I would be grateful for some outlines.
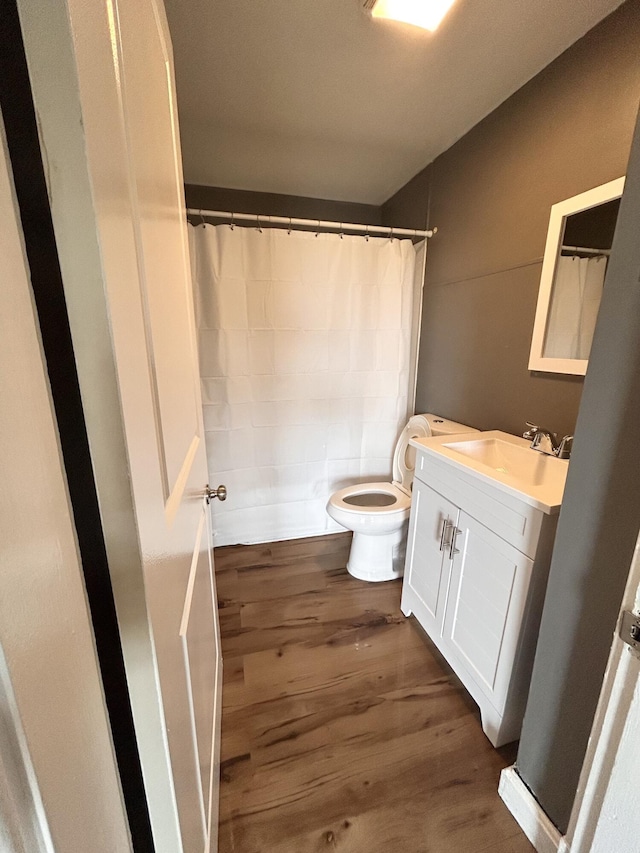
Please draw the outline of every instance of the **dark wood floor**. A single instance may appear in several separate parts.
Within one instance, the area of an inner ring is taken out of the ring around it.
[[[369,584],[352,579],[345,570],[350,533],[264,545],[219,548],[215,551],[224,663],[220,853],[310,853],[336,850],[351,853],[453,853],[526,853],[533,850],[496,793],[500,770],[514,759],[513,747],[494,751],[482,731],[472,704],[412,618],[406,620],[399,610],[401,582]]]

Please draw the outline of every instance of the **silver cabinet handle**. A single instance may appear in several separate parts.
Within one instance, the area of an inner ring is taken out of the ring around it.
[[[451,527],[452,522],[447,517],[443,522],[442,530],[440,540],[439,550],[443,551],[446,545],[446,535],[448,531]]]
[[[449,555],[450,559],[454,559],[452,558],[459,553],[459,549],[456,549],[455,546],[457,535],[462,532],[461,529],[456,527],[457,526],[452,526],[452,533],[450,542],[449,547]]]
[[[205,491],[205,497],[208,504],[212,500],[216,498],[222,501],[226,500],[227,496],[227,490],[225,485],[220,485],[216,488],[212,488],[207,484]]]

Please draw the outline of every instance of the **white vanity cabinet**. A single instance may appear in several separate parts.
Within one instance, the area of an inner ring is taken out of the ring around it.
[[[449,589],[450,567],[449,551],[453,526],[458,520],[459,510],[455,505],[427,486],[414,479],[411,515],[408,537],[408,545],[405,569],[402,608],[405,613],[405,589],[409,588],[421,604],[420,622],[430,636],[442,634],[447,595]]]
[[[463,470],[418,449],[413,491],[401,609],[406,616],[413,613],[480,707],[483,729],[494,746],[500,746],[518,738],[523,717],[541,613],[557,516],[498,492]]]

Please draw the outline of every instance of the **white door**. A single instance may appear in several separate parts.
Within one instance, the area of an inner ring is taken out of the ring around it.
[[[221,664],[209,510],[203,498],[207,479],[170,37],[161,0],[65,0],[56,4],[21,0],[19,5],[49,184],[49,190],[133,709],[156,851],[200,853],[216,848]]]
[[[95,853],[126,853],[131,847],[88,608],[47,372],[44,360],[0,117],[0,385],[0,469],[3,483],[0,492],[0,851],[75,853],[86,850]]]
[[[632,650],[615,632],[607,669],[566,838],[561,849],[579,853],[636,853],[640,848],[640,813],[636,781],[640,758],[640,651]],[[636,548],[622,606],[623,610],[640,615],[640,538]]]

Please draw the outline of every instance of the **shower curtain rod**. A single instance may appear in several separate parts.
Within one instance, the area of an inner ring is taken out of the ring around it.
[[[292,229],[304,226],[320,230],[347,231],[361,232],[367,235],[381,234],[389,236],[433,237],[437,232],[437,228],[426,230],[409,229],[375,225],[367,225],[352,223],[257,214],[239,213],[209,210],[197,208],[188,208],[186,214],[211,218],[230,220],[232,225],[236,220],[256,222],[257,227],[272,225],[279,225]]]
[[[581,253],[588,253],[596,255],[605,255],[607,256],[611,254],[611,249],[598,249],[586,247],[573,246],[565,245],[561,245],[561,251],[571,251]]]

